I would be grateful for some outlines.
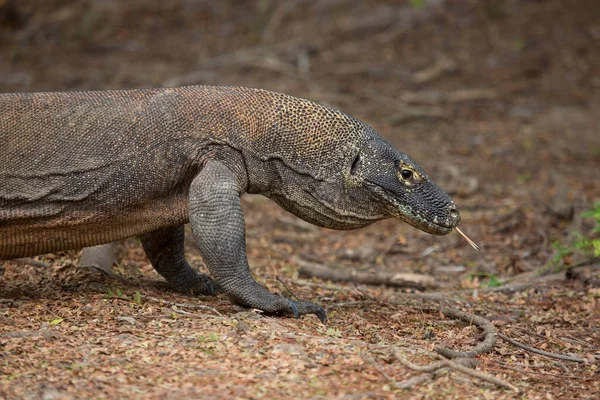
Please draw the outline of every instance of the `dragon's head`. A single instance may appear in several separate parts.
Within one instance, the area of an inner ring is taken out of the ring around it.
[[[448,195],[430,180],[422,168],[407,155],[398,151],[388,143],[380,139],[375,139],[368,142],[348,159],[345,176],[348,191],[362,193],[364,198],[368,198],[378,205],[378,212],[385,214],[390,217],[396,217],[425,232],[438,235],[444,235],[449,233],[460,223],[460,217],[456,205]]]

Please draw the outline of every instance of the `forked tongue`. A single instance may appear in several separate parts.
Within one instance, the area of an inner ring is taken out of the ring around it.
[[[480,249],[478,245],[473,241],[457,227],[453,228],[472,246],[475,250],[480,251]]]

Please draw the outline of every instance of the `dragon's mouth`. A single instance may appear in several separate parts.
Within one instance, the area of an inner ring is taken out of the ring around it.
[[[369,186],[373,192],[386,201],[391,206],[390,211],[393,216],[407,223],[416,228],[428,233],[436,235],[444,235],[449,234],[458,223],[457,221],[456,225],[448,224],[438,220],[438,217],[428,218],[420,214],[411,207],[405,204],[400,203],[392,193],[390,193],[385,189],[377,185],[370,183]]]

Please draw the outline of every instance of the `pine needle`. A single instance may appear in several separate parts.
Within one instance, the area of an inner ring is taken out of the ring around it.
[[[457,227],[453,228],[472,246],[475,250],[480,251],[480,249],[478,245],[473,241]]]

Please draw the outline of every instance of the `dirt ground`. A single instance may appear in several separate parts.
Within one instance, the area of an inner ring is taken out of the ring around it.
[[[76,268],[78,252],[49,255],[26,261],[2,261],[0,272],[0,398],[53,399],[88,398],[299,398],[600,399],[600,295],[598,263],[565,271],[559,267],[587,263],[571,254],[558,254],[554,243],[571,243],[575,232],[589,234],[594,222],[579,215],[600,199],[600,4],[596,1],[500,1],[418,0],[404,1],[298,0],[294,1],[0,0],[0,92],[129,88],[197,84],[241,85],[283,92],[332,105],[368,123],[427,170],[431,178],[452,195],[462,213],[461,228],[483,248],[478,254],[456,232],[444,237],[431,236],[391,219],[358,231],[340,232],[307,226],[263,197],[244,197],[250,265],[257,280],[274,291],[288,295],[278,276],[296,296],[328,307],[329,323],[323,326],[313,315],[299,319],[270,317],[232,306],[226,298],[186,298],[166,290],[135,239],[121,244],[120,279],[106,277],[94,270]],[[444,311],[448,307],[476,314],[492,323],[500,334],[541,350],[579,359],[578,363],[535,354],[499,338],[491,350],[475,357],[475,370],[508,383],[512,390],[448,367],[429,374],[409,368],[395,356],[422,365],[437,362],[438,345],[465,352],[482,342],[481,328],[449,317]],[[437,287],[421,291],[299,278],[301,262],[306,262],[367,272],[419,273],[433,278]],[[190,238],[187,249],[191,264],[206,270]]]

